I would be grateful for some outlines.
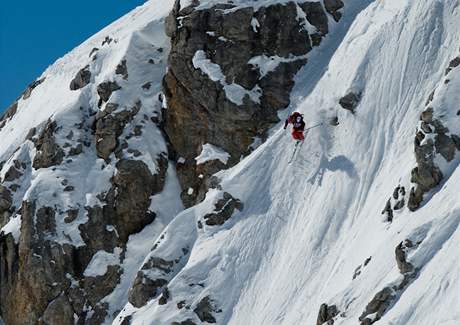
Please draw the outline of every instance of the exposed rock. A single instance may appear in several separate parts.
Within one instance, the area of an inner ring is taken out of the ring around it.
[[[112,187],[107,195],[106,199],[113,208],[115,216],[112,216],[117,227],[120,238],[123,242],[127,241],[129,235],[138,232],[154,220],[155,214],[149,213],[150,197],[155,194],[160,192],[163,188],[165,181],[168,161],[163,155],[157,160],[158,166],[158,173],[154,175],[151,174],[147,166],[144,162],[136,160],[121,160],[116,164],[117,172],[112,181]]]
[[[225,12],[220,9],[233,8],[232,4],[222,4],[209,9],[195,10],[193,5],[186,8],[180,8],[180,0],[176,2],[170,15],[166,20],[166,32],[171,38],[172,47],[170,52],[168,71],[164,79],[164,91],[169,108],[165,111],[165,131],[177,156],[185,158],[184,168],[178,168],[178,174],[187,207],[203,198],[203,185],[212,174],[206,171],[198,173],[194,159],[199,155],[202,144],[211,143],[225,150],[231,156],[225,168],[231,167],[239,161],[242,155],[248,154],[255,137],[264,138],[269,127],[278,121],[277,111],[289,105],[291,91],[296,73],[306,62],[306,55],[314,46],[319,44],[322,38],[328,31],[328,21],[327,16],[320,2],[314,2],[278,4],[260,8],[256,11],[252,8],[243,8]],[[255,95],[258,100],[246,95],[240,102],[229,99],[221,82],[212,80],[192,63],[197,51],[203,51],[206,59],[219,66],[227,82],[239,85],[242,89]],[[281,63],[266,75],[249,63],[250,59],[258,57],[288,57],[297,56],[298,60]],[[305,18],[298,19],[298,10],[303,11],[308,22],[319,30],[310,36],[304,27]],[[259,22],[256,32],[250,23],[255,19]],[[189,188],[195,189],[192,195],[186,194]],[[204,174],[203,180],[196,180],[199,174]],[[215,36],[211,37],[207,31],[213,31]],[[182,22],[178,29],[178,20]]]
[[[336,22],[338,22],[342,16],[341,12],[339,10],[345,6],[341,0],[325,0],[324,3],[327,12],[331,14]]]
[[[5,187],[1,185],[0,186],[0,214],[6,211],[8,211],[12,204],[12,197],[10,191]]]
[[[18,102],[16,100],[14,103],[9,106],[0,118],[0,130],[2,129],[8,120],[9,120],[16,114],[18,106]]]
[[[79,144],[75,147],[71,148],[69,151],[69,156],[75,156],[81,154],[83,151],[83,146],[81,143]]]
[[[215,204],[215,208],[214,212],[207,214],[203,217],[206,221],[205,220],[206,225],[212,226],[217,225],[221,225],[233,215],[235,208],[242,212],[243,207],[243,203],[239,200],[234,198],[228,193],[224,191],[223,197]]]
[[[391,304],[394,297],[394,293],[393,289],[389,287],[385,287],[385,288],[378,292],[371,301],[366,307],[365,310],[359,318],[362,325],[372,324],[380,319],[386,311]],[[376,313],[376,314],[372,319],[367,317],[369,315]]]
[[[406,250],[407,248],[411,248],[413,245],[410,240],[406,240],[405,242],[401,242],[395,249],[395,251],[396,261],[401,274],[405,274],[413,271],[414,269],[413,265],[406,260]]]
[[[91,77],[91,73],[89,69],[89,65],[87,65],[79,71],[71,82],[70,85],[70,90],[77,90],[84,87],[90,83]]]
[[[67,215],[64,220],[66,223],[70,223],[76,220],[77,216],[78,218],[79,210],[77,209],[71,209],[67,211],[66,210]]]
[[[334,322],[333,318],[339,314],[339,311],[335,305],[330,306],[324,303],[320,306],[320,309],[318,315],[316,324],[319,325],[326,323],[327,325],[331,325],[335,323]]]
[[[361,99],[361,93],[359,93],[349,92],[348,94],[343,97],[339,100],[339,104],[345,109],[348,110],[354,114],[355,110],[359,103]]]
[[[20,178],[23,174],[14,166],[10,166],[10,167],[6,173],[5,173],[3,181],[6,182],[10,182]]]
[[[129,110],[125,110],[115,113],[114,112],[118,107],[118,105],[110,103],[106,105],[106,109],[96,116],[95,134],[96,138],[96,150],[99,157],[107,160],[112,152],[118,147],[118,138],[122,133],[125,125],[131,121],[141,108],[141,102],[139,101]]]
[[[128,78],[128,74],[127,63],[126,59],[124,59],[117,65],[115,73],[123,76],[123,79],[127,80]]]
[[[391,199],[388,199],[388,200],[381,214],[386,214],[387,216],[387,222],[392,222],[393,218],[393,210],[391,206]]]
[[[450,61],[449,65],[445,72],[445,76],[446,75],[453,69],[459,66],[460,64],[460,56],[457,57]]]
[[[57,125],[55,121],[48,121],[48,122],[44,129],[41,133],[36,142],[36,146],[37,152],[34,158],[33,163],[33,168],[37,169],[41,168],[45,168],[53,166],[58,165],[62,162],[64,155],[63,150],[56,144],[54,135],[57,129]]]
[[[145,90],[149,90],[151,87],[151,82],[148,82],[144,84],[143,83],[142,88]]]
[[[131,304],[137,308],[141,308],[150,300],[155,297],[160,293],[160,289],[164,286],[167,285],[168,281],[164,279],[159,279],[151,280],[140,271],[139,271],[137,276],[129,292],[128,300]]]
[[[45,81],[45,77],[43,77],[41,78],[36,80],[30,84],[28,86],[24,92],[23,91],[22,96],[23,100],[24,100],[28,99],[31,95],[34,89],[39,85]]]
[[[122,271],[120,265],[110,265],[107,267],[107,271],[104,275],[93,277],[85,277],[83,281],[83,287],[86,293],[86,297],[92,306],[98,305],[103,298],[113,291],[113,290],[119,282]],[[101,311],[103,314],[104,312],[102,309]]]
[[[100,49],[96,47],[95,47],[90,51],[89,56],[90,57]]]
[[[65,274],[73,273],[72,269],[75,261],[71,252],[71,246],[65,247],[48,240],[47,235],[55,232],[54,210],[44,207],[36,211],[34,203],[24,201],[21,210],[21,234],[18,248],[8,240],[9,236],[0,238],[0,269],[2,270],[0,290],[0,300],[2,304],[2,316],[8,324],[36,324],[49,306],[48,314],[51,318],[53,309],[63,311],[67,309],[60,300],[53,305],[48,305],[71,285]],[[12,254],[15,260],[9,260]],[[8,252],[4,256],[3,252]]]
[[[217,313],[221,312],[221,310],[217,310],[214,306],[214,302],[208,297],[210,296],[206,296],[199,302],[193,311],[197,314],[198,318],[203,322],[212,323],[216,323],[216,318],[212,314],[217,312]]]
[[[164,287],[160,297],[158,301],[159,305],[163,305],[167,304],[168,300],[170,299],[170,295],[169,291],[167,287]]]
[[[112,93],[117,90],[121,89],[121,86],[118,85],[116,81],[107,81],[102,83],[97,86],[97,91],[100,98],[100,99],[98,103],[99,108],[103,103],[108,101]]]
[[[179,322],[173,322],[172,325],[196,325],[195,321],[194,323],[193,320],[189,319],[186,319],[186,320]]]
[[[104,40],[102,41],[101,46],[104,46],[105,44],[109,45],[113,40],[111,37],[107,36],[106,36]]]
[[[61,294],[58,298],[54,299],[48,306],[45,311],[42,318],[43,323],[47,325],[62,324],[62,325],[69,324],[74,324],[74,311],[68,299],[65,295]]]

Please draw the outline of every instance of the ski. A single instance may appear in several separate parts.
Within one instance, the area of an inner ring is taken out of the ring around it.
[[[291,156],[288,162],[289,165],[292,161],[293,161],[296,156],[296,154],[300,148],[303,143],[303,141],[298,141],[295,143],[295,147]]]

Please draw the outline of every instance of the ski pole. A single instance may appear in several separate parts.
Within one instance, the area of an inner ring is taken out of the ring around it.
[[[311,127],[308,128],[303,131],[308,131],[309,130],[320,126],[324,124],[322,123],[324,122],[320,123]]]

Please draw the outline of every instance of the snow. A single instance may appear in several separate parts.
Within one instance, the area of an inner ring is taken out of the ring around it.
[[[11,234],[13,237],[16,244],[20,243],[19,242],[20,233],[21,225],[21,215],[15,215],[14,217],[10,218],[10,219],[7,224],[2,227],[0,231],[0,233],[4,235]]]
[[[260,28],[260,24],[257,19],[257,18],[253,17],[251,20],[251,25],[254,32],[257,33],[258,31],[259,26]]]
[[[84,272],[83,275],[87,277],[93,277],[100,276],[104,275],[107,271],[108,266],[113,265],[118,265],[120,262],[120,255],[122,251],[122,248],[116,247],[113,253],[111,253],[101,250],[94,254],[90,262]]]
[[[269,57],[265,55],[261,55],[251,58],[248,63],[248,64],[252,65],[260,71],[260,75],[259,79],[263,78],[269,73],[273,71],[282,63],[287,63],[296,61],[301,60],[306,60],[308,55],[297,56],[291,55],[287,58],[276,56],[271,56]]]
[[[221,84],[224,89],[227,98],[231,101],[237,105],[243,105],[243,100],[247,95],[254,103],[260,103],[261,92],[261,88],[257,85],[251,90],[246,89],[240,85],[234,83],[228,84],[226,78],[221,69],[219,65],[214,63],[206,57],[206,53],[202,50],[198,50],[195,54],[192,60],[193,66],[197,69],[199,69],[213,81],[217,81]]]
[[[102,300],[110,305],[106,325],[122,310],[112,323],[120,324],[123,316],[132,315],[132,324],[168,324],[190,318],[199,323],[193,310],[202,298],[209,296],[222,312],[214,314],[219,324],[315,324],[321,303],[335,304],[342,313],[335,320],[340,325],[356,324],[365,307],[378,291],[402,280],[394,256],[395,246],[408,238],[419,244],[406,257],[420,272],[406,289],[397,293],[397,300],[377,324],[431,325],[460,323],[460,276],[458,267],[460,235],[460,185],[459,154],[452,162],[441,165],[446,179],[427,196],[423,206],[415,212],[402,209],[389,224],[381,216],[381,211],[397,184],[410,185],[410,173],[415,164],[413,140],[427,96],[436,89],[431,107],[453,134],[460,134],[457,112],[460,93],[460,67],[445,76],[444,72],[450,60],[458,55],[460,1],[357,0],[346,2],[342,20],[336,25],[330,23],[330,32],[320,45],[308,54],[309,62],[297,75],[290,106],[278,115],[283,118],[294,110],[304,113],[308,127],[337,115],[341,125],[310,129],[296,161],[286,164],[294,147],[289,131],[283,131],[281,123],[273,127],[267,140],[254,139],[253,152],[235,166],[216,175],[220,180],[219,189],[211,189],[203,202],[185,210],[179,198],[181,190],[173,164],[169,165],[164,191],[152,197],[150,210],[158,216],[155,221],[130,238],[123,255],[119,247],[113,252],[100,251],[92,257],[84,275],[95,276],[104,274],[109,265],[119,265],[123,272],[116,289]],[[0,176],[18,159],[30,165],[35,154],[33,143],[23,140],[30,127],[43,128],[49,117],[63,127],[57,134],[58,143],[63,146],[68,130],[97,110],[96,84],[106,80],[117,80],[124,88],[114,93],[112,100],[127,109],[140,98],[143,107],[122,136],[129,134],[135,125],[143,125],[143,142],[131,137],[128,145],[142,152],[140,157],[125,151],[122,156],[145,161],[153,174],[157,169],[156,158],[167,149],[156,125],[143,118],[144,114],[159,114],[164,102],[157,102],[169,47],[162,23],[172,5],[173,0],[148,2],[87,41],[45,71],[46,81],[36,88],[28,100],[19,100],[18,112],[0,132],[0,161],[6,161]],[[92,145],[71,162],[52,169],[28,170],[20,179],[21,187],[13,196],[14,205],[19,207],[23,199],[37,198],[37,205],[54,205],[62,210],[102,205],[97,195],[108,190],[116,167],[99,159]],[[138,270],[152,256],[179,261],[169,276],[170,303],[160,306],[154,299],[139,310],[127,302],[127,294]],[[227,82],[221,68],[206,57],[205,51],[197,51],[192,63],[212,80],[220,82],[230,100],[239,106],[245,97],[257,103],[262,94]],[[213,211],[225,191],[244,203],[243,211],[237,211],[221,226],[204,225],[203,216]],[[66,225],[63,214],[56,215],[56,242],[83,245],[78,226],[88,220],[82,208],[77,219]],[[304,58],[258,56],[250,62],[264,77],[283,63]],[[75,92],[68,91],[70,80],[85,64],[90,64],[95,83]],[[363,97],[354,115],[340,108],[337,101],[350,90],[363,90]],[[216,158],[226,164],[229,154],[210,144],[205,144],[197,160],[198,165]],[[283,0],[234,0],[235,8],[252,7],[256,10],[264,5],[288,2]],[[20,239],[20,217],[15,215],[1,230]],[[128,61],[129,78],[127,82],[112,72],[123,57]],[[108,35],[117,40],[99,49],[95,62],[87,54]],[[61,182],[64,178],[77,190],[71,195],[62,192]],[[222,0],[202,0],[198,8],[208,8]],[[137,86],[152,81],[152,88],[146,93]],[[176,303],[184,299],[190,307],[179,310]],[[164,54],[147,49],[164,47]],[[359,276],[352,278],[357,267],[361,267]],[[86,137],[83,130],[74,137]],[[182,8],[192,2],[182,0]],[[156,65],[144,63],[154,58]],[[371,261],[364,268],[364,261],[370,257]]]
[[[195,158],[197,165],[203,164],[209,161],[215,160],[219,160],[220,161],[224,164],[226,165],[230,156],[230,154],[225,151],[221,148],[217,146],[207,143],[202,146],[202,150],[200,154],[200,155]]]
[[[365,307],[378,291],[401,280],[394,256],[394,248],[407,237],[423,240],[407,257],[420,270],[420,274],[399,296],[378,324],[456,324],[460,322],[460,279],[458,270],[459,210],[460,173],[455,162],[452,171],[423,207],[414,213],[405,209],[396,214],[392,224],[383,221],[380,212],[398,184],[407,183],[414,165],[413,140],[426,97],[444,80],[444,71],[449,61],[458,54],[460,36],[457,32],[460,2],[406,1],[360,1],[347,3],[340,23],[334,27],[319,48],[309,53],[309,63],[298,74],[291,104],[284,114],[297,110],[304,113],[308,127],[335,114],[339,117],[340,126],[316,128],[310,131],[296,161],[291,166],[285,162],[294,148],[290,135],[277,125],[269,139],[231,169],[218,173],[221,188],[244,203],[244,210],[235,214],[223,226],[199,228],[188,262],[168,285],[174,301],[186,300],[191,310],[178,310],[173,302],[163,307],[153,302],[138,310],[132,309],[134,323],[167,323],[188,318],[197,319],[192,308],[208,294],[223,312],[214,314],[219,324],[314,324],[321,303],[335,304],[344,314],[335,320],[339,325],[356,324]],[[439,92],[432,105],[445,110],[443,118],[453,118],[449,128],[456,129],[453,105],[436,105],[437,101],[456,100],[458,91],[452,70],[450,98]],[[363,96],[354,116],[340,107],[337,101],[350,90],[363,90]],[[202,203],[183,212],[200,218],[211,210],[219,195],[213,189]],[[189,223],[179,215],[167,229],[171,233]],[[235,5],[257,7],[271,1],[237,1]],[[352,279],[355,270],[370,256],[371,261],[356,279]],[[261,73],[272,68],[267,61],[260,60]],[[218,1],[201,1],[201,9],[210,6]],[[189,282],[202,283],[203,287],[189,287]],[[190,225],[190,231],[195,231],[197,225]]]

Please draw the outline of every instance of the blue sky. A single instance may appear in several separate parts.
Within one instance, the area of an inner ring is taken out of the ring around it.
[[[0,10],[0,114],[16,99],[29,83],[36,79],[49,65],[98,31],[142,3],[146,0],[101,0],[59,1],[55,0],[35,1],[3,1]]]

